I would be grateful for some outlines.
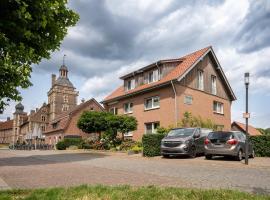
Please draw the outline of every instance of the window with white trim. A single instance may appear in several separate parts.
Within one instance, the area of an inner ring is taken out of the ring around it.
[[[160,123],[158,122],[153,122],[149,123],[145,123],[145,133],[147,134],[156,133],[157,131],[158,126],[159,128]]]
[[[184,100],[184,104],[191,105],[193,100],[193,97],[189,95],[185,95]]]
[[[156,97],[153,97],[145,99],[145,104],[144,102],[145,106],[145,110],[148,110],[158,108],[160,107],[160,100],[159,96],[154,96]]]
[[[124,113],[126,114],[134,112],[133,111],[133,103],[125,103],[124,106]]]
[[[159,80],[159,70],[157,69],[155,70],[154,70],[148,73],[148,83],[150,83],[155,82]]]
[[[215,95],[217,94],[216,80],[216,76],[212,75],[211,78],[211,93]]]
[[[200,90],[204,90],[204,84],[203,71],[202,70],[198,70],[197,81],[197,88]]]
[[[118,113],[118,109],[115,107],[111,107],[113,108],[110,108],[109,112],[110,112],[115,115],[119,114]]]
[[[131,90],[135,88],[135,79],[131,79],[127,81],[126,91],[127,90]]]
[[[214,101],[213,104],[213,110],[215,113],[224,114],[224,104],[220,102]]]

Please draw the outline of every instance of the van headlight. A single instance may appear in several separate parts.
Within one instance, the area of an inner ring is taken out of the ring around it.
[[[188,145],[190,142],[190,140],[186,140],[184,143]]]

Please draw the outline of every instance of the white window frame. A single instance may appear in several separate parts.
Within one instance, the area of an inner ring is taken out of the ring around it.
[[[124,137],[130,138],[128,137],[133,137],[133,131],[129,131],[129,132],[124,133]]]
[[[155,70],[148,72],[147,79],[147,83],[149,84],[150,83],[157,82],[159,79],[159,71],[160,70],[156,69]]]
[[[127,81],[126,91],[127,89],[127,91],[131,90],[135,88],[135,79],[131,79]]]
[[[223,114],[224,114],[224,104],[220,102],[214,101],[213,104],[213,109],[214,113]]]
[[[116,113],[117,109],[116,107],[111,107],[113,108],[110,108],[109,112],[110,112],[115,115],[117,115],[117,111]]]
[[[217,80],[216,76],[212,75],[211,78],[211,93],[214,95],[218,94],[217,93]]]
[[[133,103],[129,102],[127,103],[125,103],[124,106],[124,114],[128,114],[133,113]],[[127,111],[126,109],[126,104],[128,109]]]
[[[145,134],[153,134],[157,133],[157,129],[155,129],[155,125],[156,123],[158,128],[160,126],[160,122],[148,122],[150,123],[145,123]],[[148,132],[147,129],[147,125],[151,125],[151,132]]]
[[[200,90],[204,90],[204,75],[202,70],[198,70],[197,74],[198,72],[197,77],[197,81],[198,87],[196,87]]]
[[[145,99],[144,104],[144,109],[146,110],[150,110],[160,108],[160,97],[159,96],[156,96],[152,97]],[[151,107],[149,108],[145,107],[147,106],[146,102],[149,100],[151,100]],[[158,106],[154,106],[154,100],[157,99],[158,99],[158,103],[159,101]]]
[[[185,95],[184,98],[184,104],[191,105],[192,105],[193,101],[193,97],[190,95]]]

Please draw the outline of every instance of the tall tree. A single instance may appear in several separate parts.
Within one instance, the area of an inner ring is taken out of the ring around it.
[[[77,127],[83,131],[87,133],[98,133],[100,139],[101,133],[109,129],[108,124],[106,118],[108,117],[108,113],[104,112],[90,111],[85,111],[80,117],[77,123]]]
[[[8,103],[8,101],[13,100],[18,101],[22,99],[18,88],[27,88],[32,85],[29,79],[32,71],[31,64],[38,64],[42,58],[50,59],[50,53],[58,49],[59,49],[61,42],[67,33],[68,27],[75,25],[79,18],[78,14],[71,10],[67,6],[67,0],[1,0],[0,3],[0,86],[0,113]]]
[[[122,141],[124,138],[124,134],[137,129],[137,124],[138,126],[136,118],[132,116],[122,115],[123,116],[118,116],[118,121],[120,122],[119,125],[118,130],[122,135]]]

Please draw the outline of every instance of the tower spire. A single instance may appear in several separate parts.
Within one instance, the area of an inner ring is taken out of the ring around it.
[[[66,54],[64,54],[63,57],[63,65],[65,65],[65,60]]]

